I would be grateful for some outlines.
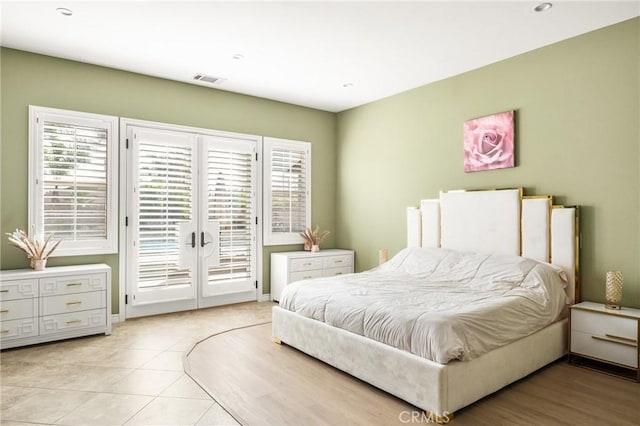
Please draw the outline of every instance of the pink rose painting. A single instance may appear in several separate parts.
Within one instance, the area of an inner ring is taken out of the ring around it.
[[[514,110],[466,121],[464,125],[464,171],[469,172],[514,167]]]

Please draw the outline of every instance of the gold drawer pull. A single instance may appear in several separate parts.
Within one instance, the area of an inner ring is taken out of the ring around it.
[[[6,293],[10,291],[7,289],[2,289],[4,290],[0,290],[0,293]]]
[[[636,344],[622,341],[613,340],[608,338],[597,336],[590,336],[594,339],[598,340],[617,344],[636,348],[637,346]]]
[[[617,339],[633,343],[637,343],[637,340],[635,339],[628,338],[614,335],[610,334],[605,334],[605,336],[610,338]]]
[[[333,274],[337,276],[337,275],[341,275],[344,273],[340,272],[336,272],[338,273]]]
[[[67,307],[68,306],[73,305],[78,305],[82,303],[81,301],[74,301],[70,302],[66,302]]]
[[[69,283],[65,286],[69,287],[76,286],[80,286],[83,284],[81,283]]]
[[[81,323],[82,321],[78,319],[74,319],[76,320],[70,320],[66,321],[67,326],[68,325],[70,324]]]
[[[342,260],[336,260],[333,262],[337,263],[341,263],[344,261]]]
[[[304,265],[302,266],[310,266],[314,264],[311,262],[307,262],[302,264]]]
[[[10,330],[5,329],[1,329],[3,330],[0,330],[0,333],[5,334],[5,333],[9,333]]]
[[[311,276],[304,276],[303,279],[310,279],[313,277]]]
[[[0,313],[7,313],[10,311],[7,309],[2,309],[1,311],[0,309]]]

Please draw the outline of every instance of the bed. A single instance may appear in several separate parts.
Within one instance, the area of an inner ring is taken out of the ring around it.
[[[560,313],[564,306],[554,306],[551,321],[539,323],[534,332],[516,325],[506,334],[506,340],[482,338],[479,342],[481,348],[445,348],[442,353],[424,353],[414,341],[422,329],[419,321],[409,320],[411,336],[399,334],[400,326],[382,334],[362,327],[363,320],[350,318],[359,313],[358,303],[364,303],[369,311],[378,304],[382,322],[389,319],[386,315],[391,312],[402,317],[416,306],[397,292],[403,289],[393,281],[410,281],[402,268],[424,266],[414,260],[428,253],[440,262],[452,253],[455,259],[462,253],[470,254],[459,263],[471,267],[475,261],[482,265],[523,256],[509,267],[526,270],[523,278],[540,265],[544,265],[543,272],[562,277],[562,302],[569,304],[578,299],[578,208],[554,206],[550,196],[525,197],[520,189],[486,191],[451,191],[441,193],[439,199],[423,200],[418,208],[407,209],[407,247],[386,264],[373,271],[307,285],[296,283],[286,290],[279,306],[273,307],[273,334],[275,342],[283,342],[388,392],[424,410],[439,422],[448,422],[454,412],[556,360],[567,353],[567,321]],[[366,284],[341,291],[340,281],[364,281],[386,275],[389,283],[380,282],[367,288],[390,296],[387,300],[348,297],[354,288],[367,289]],[[467,329],[473,322],[457,324],[443,311],[439,322],[443,342],[456,341],[456,336],[449,333],[451,328]],[[434,291],[445,292],[451,280],[437,276],[443,270],[434,267],[428,270],[433,281],[446,283]],[[538,322],[533,311],[523,309],[522,322]],[[466,293],[465,303],[483,303],[476,294]],[[332,296],[344,291],[346,300]],[[483,284],[478,284],[479,292],[487,291]],[[311,304],[313,300],[320,301],[320,308]],[[306,295],[304,288],[314,289]],[[419,312],[417,319],[426,315]],[[346,311],[340,311],[340,303]]]

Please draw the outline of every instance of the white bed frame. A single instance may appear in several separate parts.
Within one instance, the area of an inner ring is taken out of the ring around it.
[[[456,411],[484,397],[554,361],[567,353],[567,319],[558,321],[540,331],[467,362],[454,361],[443,365],[364,337],[297,314],[275,306],[273,310],[273,337],[277,343],[283,342],[421,408],[442,423],[448,422]],[[471,251],[520,255],[555,264],[563,268],[568,278],[567,295],[572,302],[579,300],[578,269],[578,255],[579,239],[577,207],[554,206],[551,196],[524,197],[521,189],[482,191],[457,191],[441,192],[439,199],[423,200],[419,208],[409,208],[407,212],[407,246],[438,247]]]

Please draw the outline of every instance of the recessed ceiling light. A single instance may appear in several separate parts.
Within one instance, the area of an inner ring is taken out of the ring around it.
[[[544,2],[546,3],[542,3],[536,6],[534,9],[535,12],[544,12],[552,8],[553,4],[548,2]]]
[[[65,16],[72,16],[73,12],[70,9],[66,8],[60,7],[55,10],[57,11],[61,14]]]
[[[234,54],[232,57],[233,59],[240,60],[244,59],[244,55],[240,54]]]
[[[353,83],[344,83],[343,86],[345,88],[350,88],[354,86]]]

